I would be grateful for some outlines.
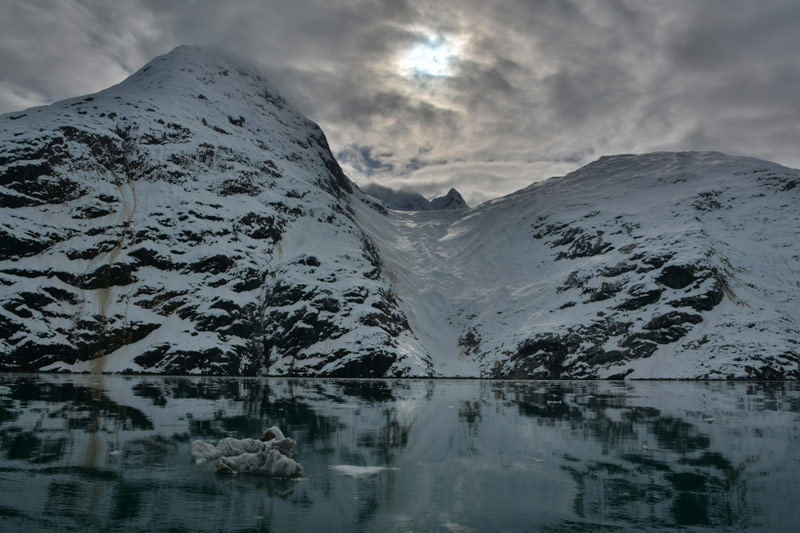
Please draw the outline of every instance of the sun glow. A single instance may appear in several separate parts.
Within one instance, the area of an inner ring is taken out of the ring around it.
[[[404,74],[414,76],[428,76],[437,77],[449,75],[452,69],[452,62],[456,55],[456,50],[454,45],[448,42],[441,37],[429,37],[425,41],[418,43],[403,54],[400,61],[400,67]]]

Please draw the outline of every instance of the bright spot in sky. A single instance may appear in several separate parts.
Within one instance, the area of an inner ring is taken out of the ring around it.
[[[453,46],[439,36],[438,38],[429,38],[425,41],[415,45],[405,53],[401,59],[401,68],[405,74],[410,75],[445,76],[449,74],[451,70],[451,62],[456,52]]]

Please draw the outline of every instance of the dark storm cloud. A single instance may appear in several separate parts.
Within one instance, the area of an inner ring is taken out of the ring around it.
[[[218,46],[257,65],[296,108],[321,124],[344,167],[357,182],[373,179],[390,186],[416,189],[430,197],[458,187],[470,204],[525,186],[533,180],[563,173],[604,154],[683,149],[710,149],[753,155],[800,167],[800,96],[800,3],[793,0],[673,0],[460,0],[444,1],[352,0],[192,1],[14,0],[0,4],[0,112],[99,90],[121,80],[152,57],[183,43]],[[442,41],[456,49],[448,76],[438,77],[402,70],[402,56],[418,44]]]

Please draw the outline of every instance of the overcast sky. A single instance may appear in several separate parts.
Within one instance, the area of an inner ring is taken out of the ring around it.
[[[376,182],[433,196],[456,187],[471,205],[521,188],[535,181],[568,172],[603,155],[668,150],[715,150],[764,158],[800,168],[800,2],[796,0],[266,0],[203,0],[166,2],[158,0],[3,0],[0,4],[0,114],[97,91],[120,81],[154,57],[184,43],[221,47],[254,63],[296,108],[320,124],[347,173],[358,183]]]

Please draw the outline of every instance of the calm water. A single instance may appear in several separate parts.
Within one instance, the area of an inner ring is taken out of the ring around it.
[[[794,383],[387,381],[170,378],[28,375],[0,375],[0,531],[70,530],[279,531],[505,531],[730,530],[798,531],[800,521],[800,385]],[[218,475],[206,465],[191,464],[191,440],[257,436],[273,423],[298,441],[295,457],[305,468],[307,476],[296,481]],[[336,465],[389,467],[372,475],[352,478]]]

